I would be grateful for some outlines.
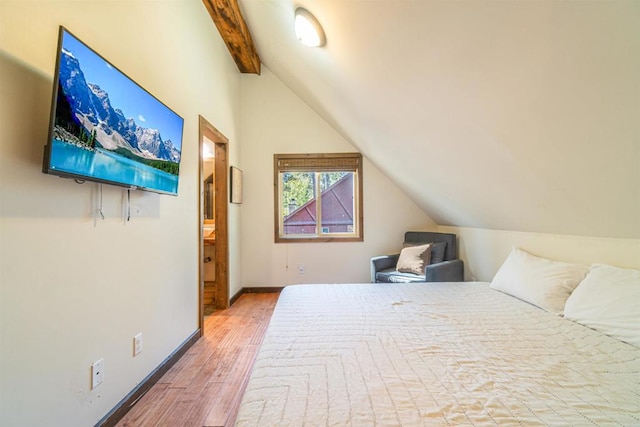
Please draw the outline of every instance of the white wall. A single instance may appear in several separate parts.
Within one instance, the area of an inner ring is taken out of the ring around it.
[[[281,286],[296,283],[329,283],[368,282],[370,277],[369,262],[371,256],[399,251],[404,232],[411,229],[425,229],[436,225],[407,196],[365,158],[363,174],[364,184],[364,243],[274,243],[273,184],[273,154],[281,153],[353,152],[357,150],[285,86],[268,68],[263,66],[262,76],[243,75],[241,86],[241,130],[243,143],[242,160],[244,167],[244,201],[242,215],[242,239],[243,283],[244,287]],[[298,273],[298,264],[305,264],[305,275]]]
[[[202,3],[198,1],[0,1],[0,311],[1,334],[0,365],[0,426],[89,426],[100,419],[198,328],[198,116],[203,115],[230,139],[230,162],[239,165],[239,73]],[[178,197],[133,191],[131,222],[123,220],[124,190],[110,186],[103,186],[104,221],[96,217],[98,194],[96,183],[79,184],[41,173],[43,147],[46,143],[58,25],[63,25],[181,115],[185,125]],[[230,278],[232,286],[239,287],[239,209],[230,209]],[[90,364],[101,357],[105,359],[105,382],[90,391]],[[143,333],[143,352],[132,358],[132,336]]]
[[[401,188],[438,224],[455,226],[617,238],[640,238],[640,0],[522,1],[466,0],[363,1],[245,0],[241,2],[262,58],[279,78],[338,130]],[[327,36],[327,45],[321,49],[307,49],[291,34],[294,4],[309,5],[322,24]]]
[[[496,272],[505,260],[514,245],[538,256],[555,260],[586,265],[597,263],[604,263],[626,268],[640,269],[640,239],[626,239],[604,238],[510,231],[457,227],[439,226],[436,231],[454,233],[458,235],[459,241],[459,257],[465,261],[465,280],[491,281]]]
[[[273,153],[299,152],[334,152],[357,151],[347,141],[295,95],[264,66],[262,76],[241,76],[241,130],[243,142],[242,162],[245,168],[244,178],[245,190],[242,219],[243,286],[280,286],[296,283],[340,283],[369,281],[369,257],[379,254],[397,252],[404,232],[408,230],[430,230],[455,233],[459,236],[459,255],[465,262],[465,279],[490,281],[514,245],[543,257],[588,265],[598,262],[632,268],[640,268],[640,240],[591,237],[458,227],[438,226],[409,199],[403,191],[392,183],[365,158],[364,191],[365,242],[361,243],[274,243],[273,216]],[[305,264],[305,275],[299,275],[298,264]]]

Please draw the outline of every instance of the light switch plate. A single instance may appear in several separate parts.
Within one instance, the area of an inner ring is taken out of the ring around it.
[[[142,350],[142,333],[138,333],[140,334],[135,335],[133,339],[133,355],[134,357],[140,354]]]
[[[104,359],[100,359],[93,363],[91,368],[92,372],[91,388],[94,389],[104,381]]]

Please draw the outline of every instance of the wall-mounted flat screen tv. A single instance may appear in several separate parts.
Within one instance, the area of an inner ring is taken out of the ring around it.
[[[64,28],[60,26],[56,66],[54,78],[49,137],[45,150],[42,172],[78,180],[87,180],[174,195],[178,194],[178,183],[184,121],[181,117]]]

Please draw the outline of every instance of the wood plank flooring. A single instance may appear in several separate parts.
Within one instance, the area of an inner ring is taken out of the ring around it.
[[[220,427],[233,426],[242,394],[246,385],[250,370],[270,319],[278,297],[278,293],[255,293],[242,295],[233,306],[226,310],[217,311],[205,318],[204,327],[204,335],[149,391],[125,416],[116,426],[120,427],[145,427],[149,426],[186,427]]]

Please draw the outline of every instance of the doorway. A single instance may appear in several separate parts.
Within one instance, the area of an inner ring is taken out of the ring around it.
[[[201,335],[204,331],[205,297],[205,276],[208,280],[207,296],[211,297],[211,305],[216,309],[224,309],[228,307],[229,298],[228,283],[228,158],[228,139],[204,118],[199,115],[199,157],[200,161],[199,186],[199,282],[199,322]],[[205,154],[205,147],[210,147]]]

